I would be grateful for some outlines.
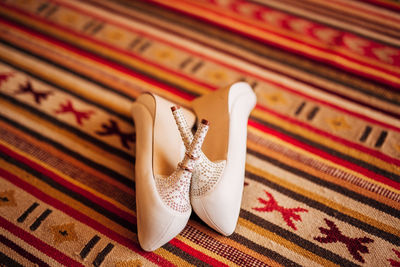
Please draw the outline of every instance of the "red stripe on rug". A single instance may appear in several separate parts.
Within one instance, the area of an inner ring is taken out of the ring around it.
[[[388,16],[384,14],[367,9],[363,8],[360,6],[350,5],[347,3],[339,1],[334,0],[330,0],[330,1],[336,3],[339,7],[339,5],[353,9],[355,9],[369,14],[369,15],[381,17],[386,19],[390,19],[393,22],[398,21],[396,22],[400,23],[400,19],[397,18],[393,16]],[[365,0],[363,1],[367,1],[369,0]],[[363,2],[362,0],[361,3]],[[400,5],[399,8],[400,10]]]
[[[241,31],[228,25],[223,24],[207,18],[201,17],[200,15],[191,13],[185,10],[176,9],[168,5],[153,0],[149,0],[153,3],[164,8],[171,10],[175,12],[189,16],[216,26],[228,30],[232,32],[243,36],[287,51],[293,53],[324,63],[328,63],[334,66],[339,67],[343,70],[359,75],[363,76],[369,79],[375,80],[390,86],[396,89],[400,89],[400,82],[395,82],[385,79],[378,75],[373,75],[359,70],[355,68],[347,68],[345,64],[337,63],[334,59],[338,56],[345,58],[362,65],[363,66],[367,66],[369,67],[397,77],[398,75],[387,70],[368,63],[359,61],[353,58],[348,57],[343,55],[332,53],[331,54],[329,50],[325,51],[322,50],[324,49],[314,48],[319,50],[319,51],[330,53],[332,56],[328,58],[324,58],[320,56],[314,54],[296,50],[292,47],[284,46],[279,43],[268,40],[259,36],[256,36],[244,31]],[[225,16],[218,13],[215,13],[219,16]],[[216,12],[208,10],[208,12],[214,13]],[[234,17],[229,19],[235,19]],[[299,40],[297,43],[301,43]]]
[[[169,243],[186,252],[189,254],[194,256],[200,260],[212,266],[229,266],[203,253],[196,250],[190,246],[176,238],[173,238]]]
[[[59,262],[59,263],[64,264],[68,266],[85,266],[80,263],[76,261],[68,256],[62,253],[58,250],[39,239],[8,221],[0,215],[0,226],[34,247],[43,253]],[[2,169],[0,169],[0,175],[4,175]]]
[[[273,28],[278,27],[275,31],[278,36],[281,31],[284,32],[283,36],[287,36],[294,35],[293,39],[299,43],[315,48],[312,44],[317,42],[316,48],[320,48],[321,51],[331,53],[333,57],[340,56],[351,61],[356,62],[362,66],[365,66],[393,74],[396,78],[399,74],[400,61],[396,59],[396,54],[393,58],[393,62],[390,63],[382,59],[372,51],[375,49],[386,49],[395,50],[399,53],[400,51],[395,44],[391,44],[379,42],[372,38],[367,38],[345,30],[337,28],[333,28],[325,24],[300,17],[296,14],[292,14],[285,12],[287,17],[283,18],[279,26],[273,25],[269,25]],[[250,4],[236,0],[228,8],[229,15],[233,18],[237,16],[242,17],[243,15],[250,21],[249,24],[255,26],[267,24],[267,26],[260,26],[262,29],[269,30],[268,22],[263,18],[268,16],[270,12],[275,12],[275,10],[267,7],[258,3],[249,3],[258,9],[252,13],[244,15],[241,11],[240,7]],[[330,43],[317,37],[315,30],[322,30],[320,29],[333,30],[337,33],[334,43]],[[289,25],[292,20],[307,20],[309,24],[301,35]],[[364,41],[366,45],[362,48],[364,53],[357,52],[344,40],[351,40],[353,39]],[[310,41],[302,42],[303,38],[310,38]],[[347,63],[337,62],[346,68]],[[213,5],[220,6],[209,0]],[[326,57],[329,61],[332,57]],[[381,66],[376,66],[378,62]],[[400,83],[398,79],[396,83]],[[352,68],[357,72],[357,69]]]
[[[21,162],[50,178],[55,181],[59,184],[77,193],[90,200],[111,212],[128,221],[133,224],[136,224],[136,217],[120,209],[116,206],[110,203],[75,185],[67,181],[63,178],[48,169],[21,155],[1,144],[0,145],[0,151]]]
[[[378,7],[381,7],[387,9],[391,11],[396,10],[396,11],[400,11],[400,6],[396,3],[391,3],[387,1],[377,0],[363,0],[360,2],[367,2],[372,5],[374,5]],[[356,0],[359,1],[361,0]]]
[[[357,172],[365,176],[374,180],[392,187],[400,191],[400,184],[390,179],[350,162],[334,156],[297,140],[265,126],[253,121],[249,121],[249,125],[261,131],[272,135],[278,138],[305,150],[321,157],[335,163]]]
[[[321,52],[325,52],[330,54],[334,57],[340,56],[347,59],[360,64],[364,66],[367,66],[384,72],[396,76],[397,72],[394,72],[390,70],[393,66],[389,64],[382,61],[376,60],[383,64],[387,64],[388,68],[384,68],[378,67],[372,63],[365,62],[357,59],[357,57],[361,55],[354,54],[354,57],[351,57],[344,54],[336,51],[329,46],[324,43],[321,43],[321,46],[312,44],[304,41],[300,38],[294,37],[289,36],[279,32],[279,30],[275,31],[271,31],[268,26],[258,26],[253,23],[242,20],[241,22],[250,28],[254,28],[298,43],[318,50]],[[206,7],[195,2],[190,2],[186,1],[186,4],[196,7],[206,12],[212,13],[221,17],[237,20],[241,18],[238,14],[231,13],[235,9],[228,10],[229,14],[226,14],[227,12],[218,11],[217,9],[213,8],[213,4],[211,4]],[[283,46],[280,48],[285,48],[293,52],[298,53],[304,53],[297,50],[295,50],[294,47],[287,47]],[[312,57],[310,58],[319,59],[312,53],[304,52],[307,56]],[[164,3],[160,3],[165,0],[150,0],[151,2],[155,2],[161,5],[165,5]],[[354,37],[361,38],[345,31],[341,31],[341,33]],[[191,13],[187,10],[183,11],[192,16],[200,16],[200,15]],[[311,23],[316,26],[321,26],[329,29],[331,28],[321,25],[323,24]],[[243,30],[238,33],[247,34],[249,32]],[[380,43],[369,41],[369,43],[376,45]],[[238,5],[242,4],[241,2],[237,2],[232,5]],[[258,37],[268,42],[273,42],[262,38],[263,37]],[[274,42],[274,44],[280,46],[279,42]],[[289,15],[287,15],[294,18],[297,16]],[[341,67],[347,67],[344,65],[340,64]],[[214,6],[218,8],[219,6],[214,4]],[[312,41],[318,42],[318,40],[316,39]],[[355,69],[350,69],[353,71],[358,71]],[[324,60],[331,61],[330,59],[326,59]],[[369,58],[369,59],[377,60],[373,58]],[[236,31],[236,28],[231,28]],[[373,77],[380,78],[375,76],[370,76]],[[255,17],[250,19],[256,19]],[[231,27],[230,25],[225,27]],[[282,30],[286,30],[284,27]],[[391,46],[385,46],[388,47],[393,47]],[[218,23],[222,25],[222,23]],[[327,46],[328,48],[324,48]],[[268,10],[267,8],[264,9]]]
[[[205,87],[211,87],[203,82],[193,80],[193,78],[187,75],[182,75],[182,73],[176,72],[166,68],[161,65],[156,64],[151,62],[146,59],[139,57],[132,53],[127,52],[123,50],[112,46],[81,34],[75,32],[63,27],[58,25],[52,24],[42,18],[36,16],[35,19],[43,23],[55,28],[68,32],[73,35],[77,36],[81,38],[89,40],[94,43],[104,46],[110,49],[141,60],[152,66],[158,67],[163,70],[169,72],[173,73],[178,76],[183,77]],[[139,33],[144,35],[149,36],[154,39],[166,43],[170,44],[170,43],[150,35],[142,31],[134,30],[131,28],[112,21],[101,18],[91,13],[63,2],[59,3],[55,0],[59,4],[78,11],[80,12],[109,23],[136,33]],[[10,9],[21,14],[32,17],[32,14],[29,13],[11,6],[5,5]],[[178,48],[183,49],[182,46]],[[361,64],[366,65],[365,62]],[[374,68],[376,66],[370,65]],[[374,75],[370,77],[375,77]],[[400,86],[399,84],[396,85]]]
[[[337,142],[353,148],[361,151],[367,154],[371,155],[396,166],[400,166],[400,160],[394,158],[382,153],[382,152],[368,148],[334,135],[316,128],[310,125],[298,120],[289,117],[281,114],[271,109],[267,108],[263,106],[257,105],[259,109],[260,109],[284,120],[289,122],[300,126],[312,132],[314,132],[322,136],[328,137],[328,138]]]
[[[397,119],[400,115],[398,113],[390,111],[353,97],[339,92],[330,90],[321,86],[313,81],[309,80],[293,75],[289,72],[282,71],[275,68],[263,65],[253,60],[232,52],[228,49],[225,49],[195,38],[189,35],[186,35],[180,32],[159,24],[153,23],[142,18],[136,17],[133,15],[98,2],[94,0],[87,0],[91,5],[104,11],[111,11],[113,12],[140,23],[144,23],[165,32],[175,35],[192,42],[196,42],[213,50],[224,53],[225,55],[229,55],[230,57],[245,61],[256,67],[261,68],[275,74],[283,75],[291,79],[329,94],[337,96],[341,98],[377,111],[379,112]],[[254,73],[249,73],[244,70],[237,68],[233,65],[228,65],[213,58],[208,59],[206,55],[198,56],[204,58],[240,72],[245,73],[250,77]],[[197,55],[196,51],[191,53]],[[173,46],[179,46],[173,44]],[[185,48],[182,49],[186,51]]]
[[[0,242],[3,243],[3,244],[16,252],[20,255],[28,260],[33,263],[38,265],[39,266],[50,266],[45,262],[35,256],[29,252],[4,236],[0,234]]]
[[[77,7],[67,3],[56,0],[52,0],[52,1],[76,11],[78,11],[84,14],[106,22],[133,32],[141,34],[149,37],[155,40],[163,42],[177,47],[177,45],[171,43],[165,40],[159,38],[146,32],[131,28],[124,25],[97,15]],[[397,73],[392,73],[386,69],[380,68],[372,64],[360,61],[354,58],[347,57],[343,55],[340,55],[343,57],[358,63],[364,66],[368,66],[375,69],[379,69],[379,70],[392,75],[397,76]],[[308,44],[296,39],[290,38],[284,35],[280,36],[309,46],[319,50],[333,54],[335,57],[340,54],[334,53],[328,49],[322,49]],[[356,69],[347,69],[347,71],[352,72],[358,72],[359,74],[366,75],[366,77],[373,79],[380,79],[379,76],[370,75],[366,73],[359,71]],[[308,53],[304,53],[302,54],[320,61],[320,58]],[[232,29],[232,31],[246,35],[249,33],[237,31],[236,29]],[[394,83],[395,87],[397,86],[400,90],[400,83]],[[295,53],[301,53],[297,50],[294,50],[292,48],[288,48],[288,50],[292,49]],[[188,12],[187,15],[192,16],[198,16]],[[323,62],[330,62],[332,61],[326,58]],[[186,51],[188,50],[180,46],[179,48]],[[209,22],[219,25],[213,21],[207,20]],[[338,64],[338,65],[346,69],[346,66]],[[260,28],[261,30],[269,31],[268,29]],[[169,9],[172,9],[171,7],[165,6]],[[174,10],[182,13],[181,11],[173,9]],[[214,12],[214,10],[209,10],[210,12]],[[258,28],[260,27],[253,26],[255,25],[249,25]],[[270,33],[280,35],[279,33]],[[165,5],[157,2],[160,5]],[[264,40],[263,38],[259,40]],[[336,64],[335,62],[332,63]]]
[[[157,67],[165,71],[173,73],[178,76],[184,77],[189,80],[193,79],[189,76],[185,75],[185,76],[180,73],[167,68],[161,65],[153,63],[145,58],[139,56],[134,53],[127,51],[111,45],[107,43],[97,40],[86,35],[80,33],[59,25],[53,23],[38,16],[34,16],[33,14],[8,5],[3,5],[7,7],[6,8],[23,15],[36,20],[51,27],[70,34],[83,39],[88,40],[93,43],[100,46],[105,47],[109,49],[130,57],[140,60],[151,66]],[[205,86],[208,86],[201,82],[197,81],[198,84]],[[103,17],[102,21],[105,21]]]
[[[68,45],[61,42],[54,41],[50,41],[49,37],[45,38],[44,36],[37,33],[33,33],[33,31],[29,31],[31,34],[46,40],[66,49],[89,58],[92,60],[115,69],[131,76],[139,79],[170,92],[184,99],[189,100],[193,98],[191,95],[175,88],[153,80],[130,69],[106,60],[104,58],[91,54]],[[93,40],[90,38],[85,38],[85,37],[63,28],[57,27],[53,24],[51,26],[58,29],[62,31],[69,32],[73,35],[89,40],[99,45],[104,46],[110,49],[138,59],[141,61],[146,61],[131,53],[125,52],[123,50],[115,48],[106,44],[104,44],[99,41]],[[23,13],[25,16],[30,14],[25,12],[21,12],[18,10],[13,10],[19,13]],[[0,19],[3,23],[11,25],[11,23],[2,19]],[[22,27],[13,25],[15,27],[19,27],[22,31]],[[148,64],[155,66],[155,65],[151,63]],[[42,20],[43,23],[47,21]]]
[[[136,73],[131,70],[103,59],[94,55],[78,49],[36,32],[26,29],[26,28],[0,18],[0,22],[12,27],[14,27],[29,34],[46,41],[52,44],[63,48],[79,55],[85,57],[122,72],[139,78],[145,81],[182,97],[179,93],[180,91],[168,86]],[[357,113],[328,102],[305,94],[297,90],[290,88],[275,81],[267,79],[249,72],[213,59],[203,55],[193,52],[194,55],[198,56],[217,63],[223,66],[256,78],[260,80],[277,86],[282,89],[319,103],[341,111],[369,122],[400,132],[400,128],[371,118],[362,114]],[[191,100],[195,97],[186,93],[183,98],[187,100]],[[212,90],[217,89],[209,84],[207,87]],[[178,74],[182,77],[186,77],[180,74]],[[191,80],[193,81],[197,83],[197,81]]]
[[[0,175],[16,186],[19,187],[28,193],[32,195],[38,199],[59,210],[70,216],[76,220],[83,223],[90,227],[102,234],[139,254],[144,257],[156,264],[167,266],[175,266],[165,259],[158,255],[154,253],[149,253],[142,250],[137,243],[130,239],[121,235],[102,225],[95,220],[80,212],[76,210],[56,199],[44,193],[37,188],[25,182],[18,177],[10,173],[4,169],[0,168]]]
[[[325,105],[329,107],[340,111],[361,119],[365,121],[379,125],[397,132],[400,132],[400,127],[398,127],[392,124],[388,124],[384,122],[380,121],[377,120],[367,116],[344,108],[326,101],[307,95],[299,90],[296,90],[285,86],[273,81],[268,81],[268,82],[294,94],[296,94],[305,98],[321,104]],[[267,79],[262,79],[265,80]]]

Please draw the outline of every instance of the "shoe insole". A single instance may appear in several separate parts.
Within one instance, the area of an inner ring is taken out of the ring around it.
[[[227,155],[229,132],[229,107],[228,105],[229,89],[221,89],[216,92],[211,93],[212,97],[207,95],[194,101],[192,105],[198,120],[205,119],[209,121],[210,125],[207,135],[202,146],[202,150],[209,160],[216,162],[217,161],[226,160]]]

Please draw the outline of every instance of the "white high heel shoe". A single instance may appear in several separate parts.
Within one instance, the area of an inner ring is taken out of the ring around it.
[[[191,143],[186,150],[174,122],[170,109],[172,103],[160,97],[148,93],[140,95],[132,107],[132,113],[136,129],[136,159],[135,172],[138,239],[142,248],[147,251],[153,251],[169,241],[181,232],[186,225],[191,213],[189,194],[192,171],[197,157],[208,128],[206,121],[201,123]],[[187,115],[191,122],[194,123],[194,117],[189,112]]]
[[[239,214],[243,190],[246,150],[247,128],[248,117],[256,102],[256,97],[250,86],[244,82],[239,82],[199,98],[192,102],[192,106],[197,116],[209,120],[212,125],[204,142],[200,156],[193,173],[190,196],[193,209],[199,217],[211,227],[222,234],[228,236],[235,230]],[[192,141],[193,136],[180,110],[175,110],[173,113],[186,148]]]

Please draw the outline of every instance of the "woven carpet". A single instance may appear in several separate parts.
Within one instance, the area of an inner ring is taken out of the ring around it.
[[[152,0],[148,1],[54,0],[0,0],[0,266],[146,266],[150,265],[207,266],[400,266],[400,4],[394,0],[251,0]],[[131,104],[139,94],[149,90],[187,108],[196,97],[241,80],[247,81],[254,89],[258,102],[249,119],[245,181],[240,215],[235,232],[229,238],[218,234],[193,214],[187,226],[176,238],[152,253],[143,252],[137,240],[134,170],[135,156],[135,130],[130,111]]]

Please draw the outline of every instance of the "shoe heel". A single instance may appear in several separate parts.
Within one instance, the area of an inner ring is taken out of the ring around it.
[[[203,119],[200,124],[185,154],[185,156],[182,162],[177,165],[182,169],[187,171],[191,173],[193,173],[197,161],[200,157],[201,152],[201,148],[208,130],[209,126],[209,125],[208,121]]]
[[[199,158],[199,157],[201,153],[201,148],[208,131],[209,127],[209,123],[208,120],[202,119],[202,120],[195,134],[187,152],[192,158]]]
[[[193,128],[193,127],[196,122],[196,116],[192,111],[188,109],[183,107],[179,107],[180,111],[185,119],[189,130]]]
[[[191,129],[193,125],[189,127],[184,115],[180,106],[174,106],[170,108],[172,109],[171,110],[179,131],[185,146],[186,150],[188,150],[193,139],[193,135],[191,131]]]

